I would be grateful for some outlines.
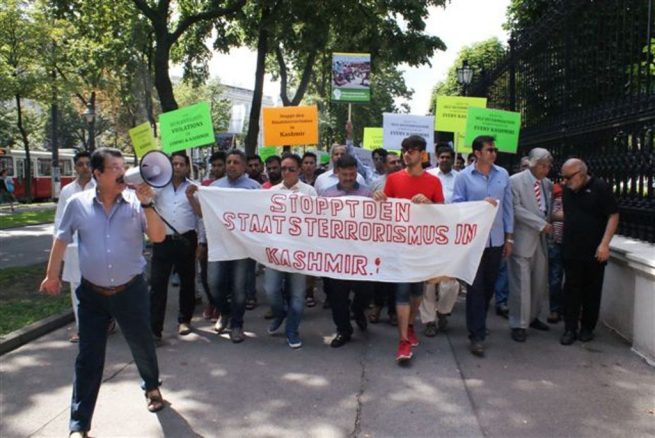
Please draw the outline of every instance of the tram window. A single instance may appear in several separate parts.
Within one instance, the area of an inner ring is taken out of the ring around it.
[[[0,171],[7,169],[8,171],[7,177],[8,176],[15,177],[14,169],[14,165],[12,157],[4,156],[5,157],[0,157]]]
[[[37,160],[38,166],[38,175],[41,176],[51,176],[51,160],[42,158],[38,158]]]
[[[60,171],[60,175],[63,176],[72,176],[73,174],[73,167],[72,160],[68,159],[63,159],[59,160]]]

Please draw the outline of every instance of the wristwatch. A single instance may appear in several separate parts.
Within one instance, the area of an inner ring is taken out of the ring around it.
[[[145,204],[141,203],[141,207],[144,209],[149,208],[154,208],[154,201],[153,203],[152,201],[147,204]]]

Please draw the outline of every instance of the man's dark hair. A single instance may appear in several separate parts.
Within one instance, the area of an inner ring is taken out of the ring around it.
[[[449,146],[444,145],[437,148],[436,153],[437,157],[444,153],[448,153],[450,155],[451,159],[454,158],[454,153],[453,149]]]
[[[209,162],[212,163],[213,161],[220,160],[224,162],[226,161],[226,156],[225,152],[221,151],[215,151],[210,157]]]
[[[189,167],[190,167],[190,160],[188,156],[185,151],[176,151],[171,154],[171,159],[176,156],[178,156],[184,158],[186,166]]]
[[[246,161],[248,162],[252,160],[256,160],[260,163],[262,163],[263,162],[261,158],[258,154],[252,154],[247,156]]]
[[[337,160],[334,166],[336,170],[336,168],[344,169],[347,168],[357,167],[357,161],[353,156],[348,154],[345,154]]]
[[[416,135],[412,135],[402,140],[401,147],[404,149],[415,149],[426,150],[426,142],[424,138],[420,136]]]
[[[399,154],[395,151],[388,151],[387,156],[391,155],[394,156],[399,156]]]
[[[486,144],[492,144],[495,142],[495,138],[493,136],[481,135],[482,136],[477,136],[473,141],[472,145],[472,149],[475,151],[481,151],[485,143]]]
[[[78,161],[80,158],[89,158],[91,157],[91,153],[87,151],[79,151],[74,155],[73,160],[73,161],[76,165]]]
[[[267,165],[272,162],[277,160],[278,164],[281,164],[281,160],[279,156],[275,155],[273,155],[266,158],[265,163]]]
[[[290,153],[286,153],[282,155],[281,160],[282,161],[286,159],[290,159],[294,160],[297,164],[299,168],[302,166],[302,160],[299,155]]]
[[[302,157],[302,161],[303,160],[307,157],[309,157],[313,158],[316,162],[318,161],[317,156],[315,153],[311,152],[305,152]]]
[[[99,170],[101,173],[104,172],[105,164],[105,159],[108,155],[117,158],[121,158],[123,157],[122,153],[119,149],[107,147],[102,147],[95,150],[91,155],[91,167],[92,171]]]
[[[382,148],[377,148],[372,151],[372,157],[376,155],[376,154],[380,156],[384,162],[385,159],[388,154],[388,152],[386,149]]]
[[[247,163],[246,154],[242,151],[238,149],[232,149],[226,153],[226,160],[227,162],[227,158],[231,155],[236,155],[240,157],[241,161],[245,164]]]

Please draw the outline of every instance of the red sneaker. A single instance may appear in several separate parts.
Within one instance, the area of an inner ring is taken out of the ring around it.
[[[408,340],[404,339],[399,342],[398,351],[397,349],[396,359],[398,362],[410,360],[412,358],[413,354],[411,350],[411,344]]]
[[[419,340],[414,329],[414,325],[408,325],[407,336],[408,340],[413,348],[419,345]]]

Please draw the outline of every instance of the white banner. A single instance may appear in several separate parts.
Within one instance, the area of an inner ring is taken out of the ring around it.
[[[405,114],[383,113],[383,140],[385,149],[401,149],[401,144],[403,139],[411,135],[418,135],[424,138],[427,144],[426,151],[433,152],[434,136],[434,116],[422,116]]]
[[[472,283],[497,209],[484,201],[445,205],[413,204],[406,200],[393,199],[383,202],[361,197],[324,198],[265,190],[224,189],[212,187],[199,187],[199,195],[209,247],[209,261],[218,261],[251,258],[269,267],[279,270],[332,278],[389,282],[418,282],[445,275]]]

